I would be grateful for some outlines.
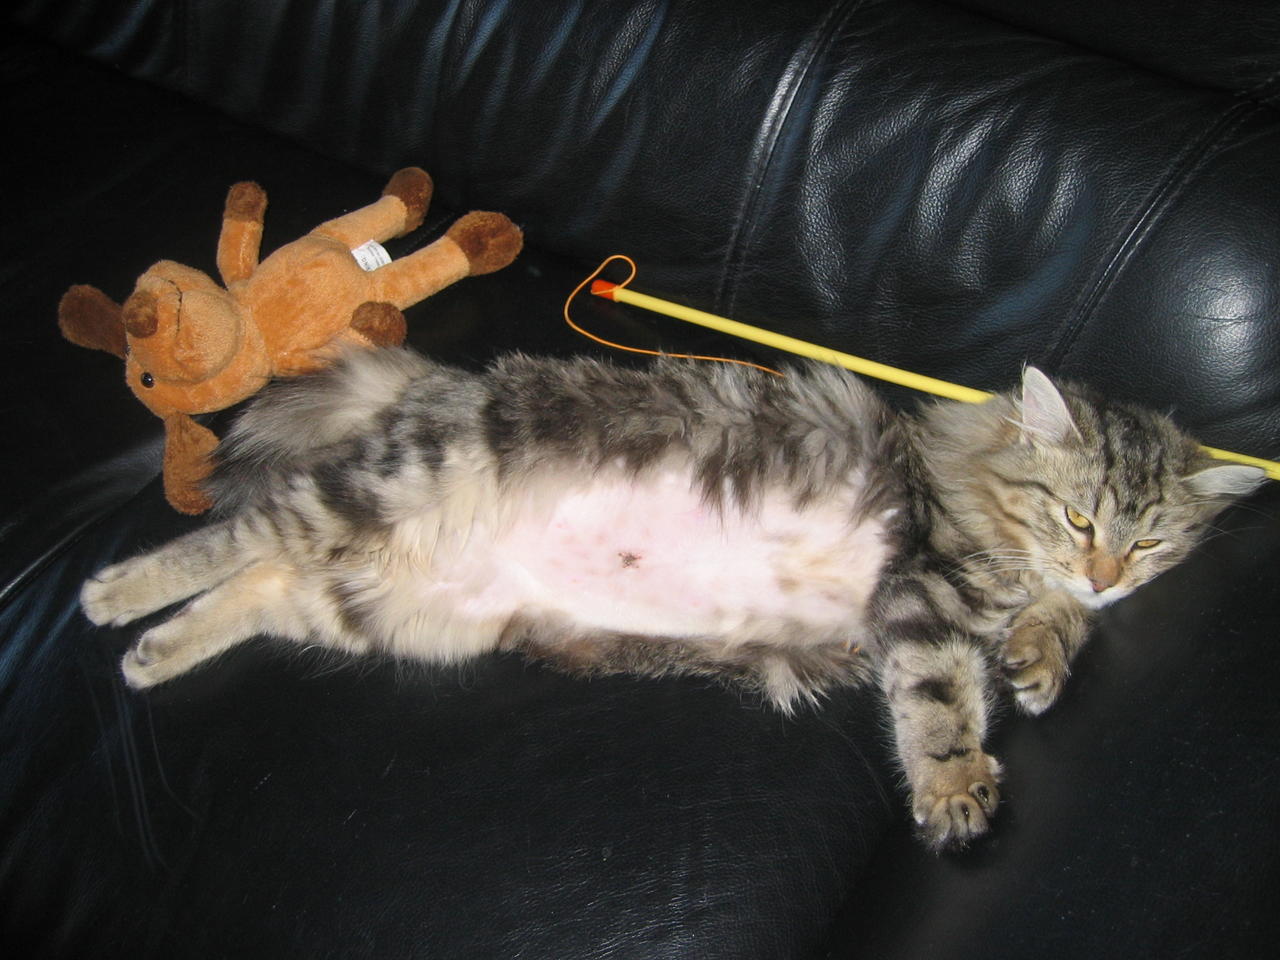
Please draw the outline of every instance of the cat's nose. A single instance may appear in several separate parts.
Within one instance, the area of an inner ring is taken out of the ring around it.
[[[1084,573],[1091,585],[1095,593],[1101,593],[1118,583],[1121,573],[1121,566],[1119,560],[1106,554],[1098,553],[1090,557],[1085,567]]]

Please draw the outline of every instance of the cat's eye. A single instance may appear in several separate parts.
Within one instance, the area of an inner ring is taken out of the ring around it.
[[[1083,532],[1092,532],[1093,528],[1092,522],[1086,517],[1070,506],[1066,506],[1065,511],[1067,520],[1072,527]]]
[[[1158,539],[1143,539],[1134,542],[1133,549],[1138,550],[1148,550],[1160,545],[1162,541]]]

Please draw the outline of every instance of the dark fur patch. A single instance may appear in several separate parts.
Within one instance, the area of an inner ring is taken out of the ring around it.
[[[956,692],[953,684],[945,678],[928,678],[916,683],[911,689],[911,693],[918,698],[946,705],[952,705],[956,700]]]
[[[968,756],[973,752],[971,748],[959,747],[953,747],[945,752],[934,754],[929,754],[930,758],[940,762],[944,762]]]
[[[337,610],[339,620],[347,631],[359,637],[370,638],[376,636],[376,632],[370,629],[375,613],[361,597],[340,579],[328,583],[327,591]]]
[[[361,530],[381,526],[383,522],[379,501],[371,489],[371,485],[347,464],[338,462],[321,464],[313,473],[317,491],[323,504],[338,517],[354,529]]]

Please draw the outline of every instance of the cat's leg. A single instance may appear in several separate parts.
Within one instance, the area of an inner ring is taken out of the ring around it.
[[[360,638],[338,629],[333,602],[310,582],[303,579],[292,565],[278,561],[264,561],[251,566],[193,600],[171,619],[145,632],[122,660],[122,671],[129,685],[140,690],[170,679],[260,633],[301,642],[313,640],[350,652],[364,652],[368,645]],[[317,623],[330,625],[328,631],[314,628]]]
[[[1019,707],[1028,714],[1037,715],[1048,709],[1057,699],[1069,674],[1072,661],[1088,637],[1090,615],[1078,602],[1065,593],[1055,592],[1045,595],[1025,608],[1014,620],[1002,649],[1002,658]]]
[[[983,750],[991,701],[988,664],[981,650],[966,637],[955,636],[937,641],[899,641],[886,649],[879,678],[891,711],[897,751],[911,790],[912,813],[923,835],[933,847],[960,846],[985,833],[999,801],[998,783],[1001,765]]]
[[[158,549],[104,568],[84,583],[81,592],[81,605],[88,618],[95,624],[121,626],[215,586],[254,561],[255,557],[231,523],[224,522],[199,529],[176,539]]]

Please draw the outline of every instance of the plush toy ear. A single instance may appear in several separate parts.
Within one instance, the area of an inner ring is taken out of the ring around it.
[[[1061,394],[1045,374],[1033,366],[1027,366],[1024,370],[1022,382],[1021,425],[1024,440],[1031,442],[1063,443],[1070,439],[1080,439],[1079,431]]]
[[[1247,496],[1268,479],[1266,472],[1260,468],[1242,464],[1228,464],[1220,466],[1213,466],[1186,477],[1184,481],[1193,493],[1202,497],[1214,497],[1233,498]]]
[[[95,287],[88,285],[75,285],[62,296],[58,308],[58,323],[63,336],[72,343],[91,349],[102,350],[123,359],[126,354],[126,339],[121,307]]]

